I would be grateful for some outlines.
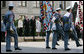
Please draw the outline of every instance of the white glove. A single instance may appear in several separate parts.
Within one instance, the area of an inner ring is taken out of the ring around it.
[[[70,28],[70,32],[71,31],[74,29]]]
[[[53,30],[51,29],[50,29],[51,31]]]
[[[12,26],[10,26],[10,30],[13,31]]]
[[[56,18],[54,16],[51,21],[54,23],[54,22]]]
[[[11,25],[10,27],[10,31],[13,35],[14,33],[14,31]]]

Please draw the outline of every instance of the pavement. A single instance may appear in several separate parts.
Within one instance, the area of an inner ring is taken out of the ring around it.
[[[6,42],[1,42],[1,53],[83,53],[83,46],[80,47],[76,47],[75,41],[69,40],[69,44],[71,44],[67,46],[72,50],[68,51],[65,51],[64,48],[64,41],[60,40],[57,42],[61,45],[57,46],[56,44],[57,51],[56,49],[54,50],[50,49],[46,49],[45,46],[45,41],[41,42],[19,42],[18,46],[19,44],[19,47],[23,50],[16,50],[15,52],[14,47],[14,42],[11,42],[11,48],[12,52],[7,52],[5,51],[6,47],[5,49]],[[79,42],[83,45],[83,40],[82,41],[81,38]],[[49,42],[50,48],[52,46],[52,42],[50,40],[50,44]]]

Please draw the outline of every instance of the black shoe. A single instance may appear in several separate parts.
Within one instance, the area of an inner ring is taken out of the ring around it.
[[[66,49],[65,50],[65,51],[70,50],[72,50],[68,48]]]
[[[77,47],[82,46],[80,43],[78,46],[77,44]]]
[[[69,46],[69,43],[68,44]]]
[[[46,49],[50,49],[50,47],[46,47]]]
[[[59,46],[59,44],[57,43],[55,44]]]
[[[51,48],[54,49],[58,49],[56,48]]]
[[[6,52],[12,52],[12,50],[6,50]]]
[[[19,48],[15,48],[15,50],[23,50],[21,49],[18,47]]]

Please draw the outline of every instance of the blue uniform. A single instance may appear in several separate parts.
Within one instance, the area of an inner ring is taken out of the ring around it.
[[[53,31],[53,35],[52,44],[52,48],[56,48],[55,47],[57,40],[58,35],[61,34],[63,36],[64,36],[64,32],[62,27],[60,23],[60,19],[61,15],[57,13],[55,13],[54,18],[55,16],[55,21],[54,19],[56,29],[54,30]]]
[[[10,43],[10,39],[12,35],[14,37],[14,45],[15,43],[14,48],[17,48],[18,46],[18,36],[16,28],[14,24],[14,17],[15,17],[13,12],[12,11],[8,11],[5,15],[4,19],[4,23],[6,27],[7,34],[6,39],[6,50],[10,50],[10,46],[11,48]],[[12,27],[14,32],[13,34],[10,33],[10,27]]]
[[[63,27],[65,34],[65,35],[64,39],[66,44],[65,45],[65,49],[69,48],[68,47],[68,42],[70,30],[71,27],[73,31],[72,32],[74,38],[76,42],[76,45],[79,45],[78,39],[74,26],[72,25],[72,21],[71,17],[72,19],[72,14],[67,12],[64,16],[63,19]]]
[[[1,23],[1,31],[4,32],[5,32],[6,28],[5,30],[5,26],[2,20]]]

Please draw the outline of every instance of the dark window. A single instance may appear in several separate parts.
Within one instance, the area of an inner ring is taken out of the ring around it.
[[[2,7],[6,7],[6,1],[2,1]]]
[[[40,2],[38,1],[34,1],[34,7],[37,7],[35,8],[40,7]]]
[[[26,7],[27,5],[27,1],[18,1],[20,2],[19,5],[23,7]]]
[[[61,9],[65,9],[66,7],[66,1],[59,1],[59,6]]]
[[[4,18],[4,16],[2,16],[2,21]]]

